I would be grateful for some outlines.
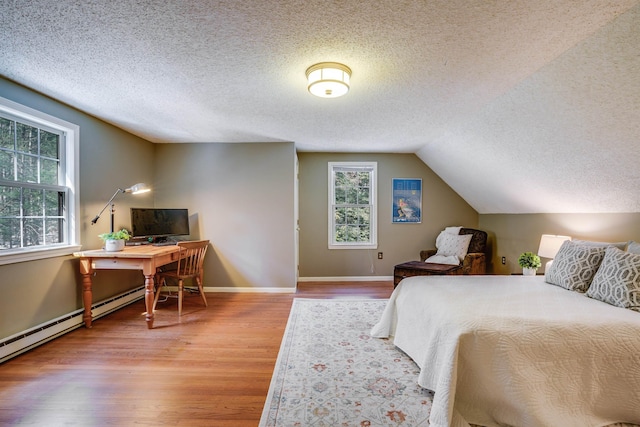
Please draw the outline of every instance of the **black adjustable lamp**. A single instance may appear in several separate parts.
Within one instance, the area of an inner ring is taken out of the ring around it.
[[[110,213],[111,221],[110,228],[110,232],[114,233],[114,219],[115,207],[113,201],[119,193],[126,193],[139,194],[149,192],[150,188],[143,183],[139,183],[125,189],[118,188],[113,195],[102,209],[91,222],[92,225],[96,223],[104,211],[107,207],[111,206]]]

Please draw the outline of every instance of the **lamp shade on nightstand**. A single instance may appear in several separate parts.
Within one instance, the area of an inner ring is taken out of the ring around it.
[[[555,235],[543,234],[541,237],[540,243],[538,251],[538,256],[551,259],[555,258],[555,257],[559,249],[563,242],[567,240],[571,240],[570,236]]]

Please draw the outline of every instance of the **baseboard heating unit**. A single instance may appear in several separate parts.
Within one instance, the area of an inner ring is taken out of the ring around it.
[[[72,330],[84,325],[82,320],[84,309],[79,309],[72,312],[8,337],[0,341],[0,364],[5,361],[51,340]],[[137,288],[115,296],[106,300],[93,304],[92,309],[93,319],[99,318],[144,297],[145,293],[145,286]]]

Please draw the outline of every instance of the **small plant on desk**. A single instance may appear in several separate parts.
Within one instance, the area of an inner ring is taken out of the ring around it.
[[[129,240],[130,236],[129,232],[125,229],[120,229],[122,230],[106,233],[100,234],[99,236],[105,243],[104,249],[109,252],[116,251],[120,251],[124,249],[125,241]]]

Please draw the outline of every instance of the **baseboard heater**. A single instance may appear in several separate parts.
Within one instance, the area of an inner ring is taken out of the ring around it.
[[[8,337],[0,342],[0,363],[4,362],[35,347],[43,344],[55,338],[83,325],[83,308],[72,312]],[[103,301],[93,304],[92,309],[93,319],[101,317],[144,297],[145,293],[145,287],[141,286]]]

